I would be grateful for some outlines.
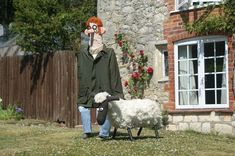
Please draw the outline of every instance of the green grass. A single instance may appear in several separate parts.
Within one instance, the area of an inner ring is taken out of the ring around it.
[[[135,138],[135,141],[129,141],[126,130],[120,130],[119,128],[116,139],[111,139],[104,141],[96,139],[96,135],[98,134],[98,126],[93,125],[94,137],[84,140],[80,138],[82,132],[82,128],[71,128],[61,127],[57,124],[53,124],[42,121],[32,120],[24,120],[16,121],[12,120],[10,121],[0,121],[0,155],[7,156],[16,155],[25,156],[23,155],[35,156],[39,155],[46,156],[48,155],[69,156],[130,156],[128,155],[137,156],[141,155],[146,156],[170,156],[174,155],[178,156],[190,156],[194,155],[205,156],[224,156],[235,155],[235,139],[231,137],[215,135],[216,134],[203,134],[192,131],[178,132],[174,132],[163,130],[160,131],[160,139],[154,139],[154,131],[149,129],[143,129],[139,138]],[[137,130],[133,128],[132,132],[134,136],[136,136]]]

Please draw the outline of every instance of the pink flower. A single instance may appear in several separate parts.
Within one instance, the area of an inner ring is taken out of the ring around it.
[[[148,67],[147,69],[147,73],[150,74],[154,73],[153,72],[153,68],[152,67]]]
[[[123,44],[123,42],[122,41],[118,41],[118,44],[121,48]]]
[[[130,76],[134,79],[138,79],[140,75],[140,73],[136,72],[135,72]]]
[[[139,54],[142,56],[144,55],[144,50],[140,50]]]
[[[125,81],[124,84],[125,87],[129,86],[128,85],[128,81]]]

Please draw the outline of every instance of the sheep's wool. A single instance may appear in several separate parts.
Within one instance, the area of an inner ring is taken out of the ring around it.
[[[106,100],[107,96],[111,96],[106,92],[103,92],[96,94],[94,98],[95,102],[97,103],[101,103]]]
[[[152,100],[148,99],[133,99],[131,100],[122,100],[109,102],[109,109],[108,113],[111,124],[115,127],[119,128],[123,128],[130,127],[130,128],[137,127],[152,127],[156,125],[160,122],[161,116],[161,112],[160,105],[156,102]]]
[[[121,99],[116,101],[109,102],[108,116],[110,121],[112,125],[113,126],[117,128],[125,128],[130,127],[128,128],[141,127],[151,127],[151,128],[160,124],[161,124],[161,117],[162,119],[160,104],[152,100],[148,99],[137,99],[125,100]],[[101,103],[106,100],[107,96],[111,96],[106,92],[102,92],[97,94],[96,94],[94,98],[96,103]]]

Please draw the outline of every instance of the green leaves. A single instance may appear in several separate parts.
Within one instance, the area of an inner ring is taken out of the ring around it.
[[[224,14],[223,14],[216,16],[209,15],[210,12],[217,7],[208,6],[208,7],[204,14],[202,17],[192,23],[190,23],[186,22],[185,25],[186,30],[190,32],[195,32],[199,34],[206,34],[216,32],[222,32],[235,33],[235,26],[234,28],[235,22],[235,1],[233,0],[227,0],[224,2],[225,3],[218,6],[224,10]]]
[[[90,15],[95,13],[93,8],[96,7],[95,1],[91,1],[92,5],[88,5],[84,4],[87,0],[83,0],[79,5],[73,1],[67,0],[60,1],[58,0],[14,0],[14,6],[16,10],[15,14],[15,18],[13,24],[12,29],[17,35],[18,33],[17,43],[23,48],[25,52],[35,53],[39,53],[52,52],[59,50],[73,50],[77,48],[79,43],[80,33],[83,28],[82,24],[85,22]],[[80,12],[85,8],[87,9],[86,13]]]

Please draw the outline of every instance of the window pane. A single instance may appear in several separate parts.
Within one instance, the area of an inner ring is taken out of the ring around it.
[[[188,72],[188,67],[187,62],[189,61],[179,61],[179,65],[178,69],[179,71],[177,72],[181,75],[182,74],[187,74]]]
[[[180,76],[179,79],[179,90],[187,90],[188,88],[188,76]]]
[[[215,88],[215,78],[214,74],[209,74],[211,75],[205,75],[205,88]]]
[[[215,104],[215,91],[213,90],[208,90],[204,93],[206,93],[206,98],[205,96],[206,100],[206,104]]]
[[[214,59],[213,58],[211,59],[205,59],[205,72],[214,72],[215,71],[214,68]]]
[[[189,104],[192,105],[198,105],[198,92],[196,91],[191,91],[193,92],[189,92]]]
[[[168,76],[168,69],[169,71],[168,62],[168,52],[164,52],[164,66],[165,72],[165,76]]]
[[[189,48],[189,58],[197,58],[197,45],[190,45]]]
[[[188,92],[179,92],[179,105],[184,105],[188,104]]]
[[[194,61],[189,61],[189,73],[192,74],[197,74],[198,72],[198,64],[197,60],[192,60]]]
[[[219,88],[226,88],[226,74],[217,74],[216,77],[216,87]]]
[[[189,89],[198,89],[198,76],[190,76],[189,81]]]
[[[204,46],[204,53],[205,57],[215,56],[214,55],[214,43],[205,43]]]
[[[225,42],[223,41],[221,42],[216,42],[216,56],[224,56],[225,54]]]
[[[179,46],[178,49],[178,59],[180,60],[189,58],[187,56],[187,46]]]
[[[226,104],[227,103],[227,99],[226,90],[217,90],[217,104]]]
[[[224,58],[217,58],[216,61],[216,72],[221,72],[225,71],[225,69]]]

